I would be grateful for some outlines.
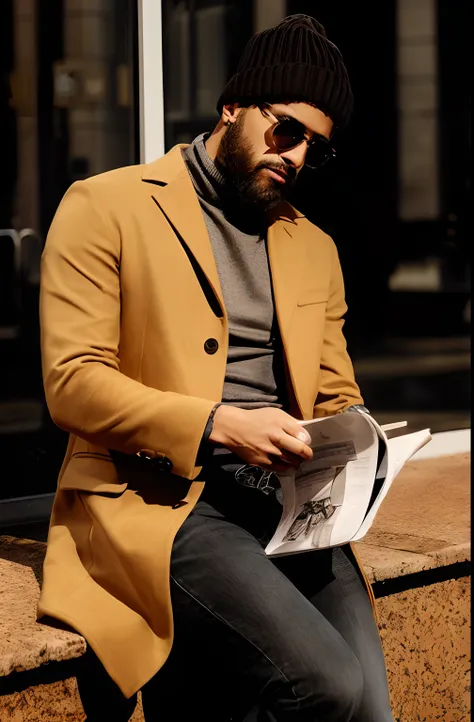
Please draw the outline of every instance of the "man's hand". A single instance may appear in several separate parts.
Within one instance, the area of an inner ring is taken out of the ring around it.
[[[246,410],[226,405],[220,405],[215,413],[213,427],[209,440],[225,447],[250,464],[281,473],[292,467],[297,468],[303,460],[312,458],[313,453],[308,444],[311,440],[307,431],[299,425],[293,417],[281,410],[272,407],[253,410]]]

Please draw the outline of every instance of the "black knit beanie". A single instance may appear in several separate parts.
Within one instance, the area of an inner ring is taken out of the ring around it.
[[[256,34],[250,40],[244,50],[235,75],[228,82],[217,104],[217,109],[220,115],[224,104],[237,103],[243,106],[257,105],[263,102],[306,102],[317,107],[331,118],[336,127],[344,127],[349,121],[353,107],[353,97],[347,72],[340,51],[327,37],[324,27],[309,15],[297,14],[285,18],[276,26]]]

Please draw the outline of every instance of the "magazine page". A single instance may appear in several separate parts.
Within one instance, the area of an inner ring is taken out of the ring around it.
[[[407,461],[418,451],[432,439],[429,429],[425,429],[420,431],[392,438],[387,440],[387,470],[386,477],[361,526],[357,533],[353,538],[353,541],[357,541],[363,538],[369,530],[373,522],[382,502],[385,498],[393,481]]]
[[[312,459],[302,463],[299,470],[279,477],[282,488],[283,504],[282,517],[273,537],[265,549],[268,555],[279,555],[297,553],[347,542],[357,532],[364,518],[372,492],[373,481],[377,470],[378,448],[378,436],[373,426],[362,414],[340,414],[332,417],[301,422],[311,436]]]
[[[307,511],[315,507],[320,499],[324,500],[331,491],[332,484],[336,475],[336,470],[341,467],[330,467],[314,472],[309,485],[303,478],[297,481],[295,472],[279,475],[282,493],[282,502],[283,506],[281,519],[277,528],[265,551],[269,556],[278,553],[293,553],[290,551],[282,551],[278,548],[290,541],[298,539],[302,531],[302,525],[307,518]],[[302,507],[301,518],[298,519],[298,507]]]

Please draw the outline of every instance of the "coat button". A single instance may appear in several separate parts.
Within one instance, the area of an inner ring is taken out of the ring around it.
[[[204,348],[206,352],[207,353],[211,355],[216,353],[219,347],[218,341],[214,338],[210,338],[206,340],[204,344]]]
[[[157,468],[163,471],[171,471],[173,467],[173,463],[172,462],[169,458],[165,457],[164,458],[157,460],[156,465]]]
[[[144,449],[142,450],[141,450],[136,454],[141,460],[150,462],[154,460],[156,456],[155,452],[151,450]]]

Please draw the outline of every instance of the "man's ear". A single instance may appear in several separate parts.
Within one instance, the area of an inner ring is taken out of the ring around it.
[[[225,126],[235,122],[242,108],[236,103],[233,104],[228,104],[224,105],[222,112],[221,119]]]

